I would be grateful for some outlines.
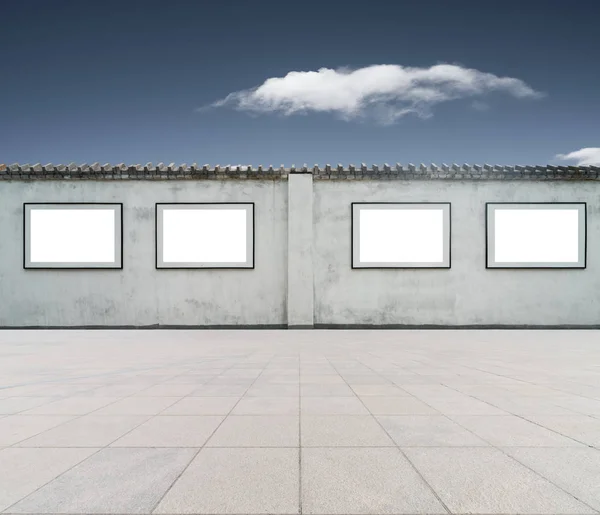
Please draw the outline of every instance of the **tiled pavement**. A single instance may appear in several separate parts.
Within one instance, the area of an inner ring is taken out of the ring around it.
[[[316,331],[4,331],[0,331],[0,513],[5,514],[321,514],[600,514],[600,331]]]

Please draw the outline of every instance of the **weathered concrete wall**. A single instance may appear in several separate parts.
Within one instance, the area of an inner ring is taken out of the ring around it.
[[[288,181],[288,280],[287,286],[288,300],[287,304],[288,314],[288,326],[295,328],[305,328],[314,326],[314,299],[313,246],[313,179],[312,174],[290,174]]]
[[[125,181],[9,181],[0,183],[0,326],[68,326],[231,325],[286,325],[287,185],[285,181]],[[24,202],[123,202],[124,241],[123,248],[124,270],[24,270],[22,264],[22,214]],[[155,202],[197,202],[255,202],[255,269],[227,270],[155,270]]]
[[[266,169],[170,166],[12,166],[8,169],[0,165],[0,327],[139,326],[286,326],[293,327],[434,325],[447,326],[600,326],[600,169],[593,167],[559,169],[555,167],[413,167],[343,167],[308,170]],[[485,202],[587,202],[587,268],[583,270],[503,270],[485,269]],[[124,270],[22,270],[22,208],[24,202],[94,202],[123,202],[124,238]],[[155,270],[154,211],[155,202],[255,202],[255,268],[235,270]],[[451,269],[351,269],[351,202],[452,202]]]
[[[495,325],[600,325],[600,184],[595,182],[465,181],[321,181],[314,182],[314,244],[315,324]],[[580,270],[497,270],[485,268],[485,202],[543,202],[587,202],[587,268]],[[435,270],[420,269],[412,270],[390,269],[379,270],[351,269],[350,223],[350,202],[367,202],[376,201],[451,202],[451,268]]]

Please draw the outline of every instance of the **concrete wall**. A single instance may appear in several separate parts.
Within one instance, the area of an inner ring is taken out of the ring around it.
[[[305,328],[314,326],[314,282],[313,259],[313,182],[311,174],[291,174],[288,181],[288,323],[288,327]]]
[[[600,323],[600,184],[593,182],[424,181],[362,181],[350,182],[314,181],[314,247],[315,323],[319,324],[494,325],[594,325]],[[587,202],[587,268],[580,270],[503,270],[485,269],[485,202],[519,202]],[[359,270],[350,268],[350,203],[356,201],[376,201],[451,202],[451,269],[429,270]]]
[[[600,325],[600,181],[422,180],[324,180],[307,173],[274,180],[8,180],[0,183],[0,327],[131,326],[286,326],[295,327],[431,325],[540,325],[547,326]],[[485,201],[587,202],[587,270],[493,270],[485,268]],[[24,202],[124,202],[124,270],[24,270],[22,266],[22,206]],[[255,202],[256,254],[254,270],[156,270],[154,260],[154,202],[195,202]],[[350,202],[452,202],[451,269],[381,270],[350,269]]]
[[[13,181],[0,183],[0,326],[109,326],[190,325],[286,325],[287,239],[287,183],[283,181],[229,181],[78,181]],[[123,202],[124,243],[123,248],[124,270],[24,270],[22,264],[22,202],[55,202]],[[155,202],[195,202],[255,202],[255,268],[236,270],[155,270]]]

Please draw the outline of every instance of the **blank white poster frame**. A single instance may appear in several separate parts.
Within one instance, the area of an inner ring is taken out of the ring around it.
[[[255,253],[255,241],[254,202],[207,203],[197,202],[189,202],[185,203],[156,203],[155,208],[155,269],[254,269]],[[246,214],[246,260],[242,262],[181,262],[165,261],[163,257],[164,231],[164,212],[170,209],[183,210],[187,209],[192,210],[245,210]]]
[[[587,206],[585,202],[498,202],[487,202],[486,207],[486,268],[491,269],[586,269],[587,244]],[[515,262],[495,261],[496,249],[496,211],[503,210],[578,210],[578,257],[577,261],[560,262],[536,261]]]
[[[451,204],[447,202],[353,202],[351,206],[351,269],[451,269]],[[441,262],[372,262],[360,261],[360,215],[362,211],[370,209],[378,210],[383,209],[414,210],[441,210],[443,214],[443,258]]]
[[[52,269],[75,270],[110,269],[123,269],[123,220],[122,216],[123,204],[119,203],[84,202],[78,203],[45,202],[47,203],[23,203],[23,269],[31,269],[48,270]],[[32,245],[31,238],[31,213],[36,210],[110,210],[114,212],[114,258],[112,262],[100,261],[85,261],[81,262],[71,261],[49,261],[45,262],[39,261],[32,261],[31,256]]]

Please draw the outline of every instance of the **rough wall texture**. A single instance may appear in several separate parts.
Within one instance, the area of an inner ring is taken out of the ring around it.
[[[96,181],[83,183],[79,181],[9,181],[0,185],[0,326],[86,326],[215,325],[282,325],[286,323],[287,197],[285,182],[263,181],[253,183],[234,181],[170,182]],[[123,248],[124,270],[24,270],[22,264],[22,211],[24,202],[55,202],[97,201],[101,202],[123,202],[124,241]],[[155,270],[155,202],[195,202],[256,202],[255,217],[255,269],[227,270]]]
[[[0,166],[0,326],[261,326],[310,325],[311,319],[316,326],[389,325],[485,325],[600,326],[600,176],[598,167],[423,166],[283,168],[219,167],[176,165],[95,165]],[[587,270],[489,270],[485,268],[485,201],[587,202]],[[450,270],[351,270],[350,265],[350,203],[371,201],[452,202],[452,261]],[[124,269],[89,271],[22,270],[22,206],[24,202],[93,202],[123,202],[124,236]],[[255,203],[256,257],[254,270],[156,270],[154,264],[154,204],[158,202],[251,202]],[[311,267],[301,256],[312,256]],[[302,178],[292,174],[304,171]]]
[[[599,325],[600,321],[600,190],[597,184],[587,182],[437,181],[399,182],[378,181],[346,183],[319,181],[314,185],[314,246],[315,324],[502,325]],[[494,201],[587,202],[587,268],[583,270],[503,270],[485,268],[485,203]],[[373,201],[452,202],[451,270],[428,270],[359,270],[350,268],[350,203],[357,201],[368,202]]]
[[[290,174],[288,181],[288,267],[287,300],[288,326],[297,328],[312,327],[314,323],[314,307],[313,258],[312,254],[313,246],[313,183],[311,174]]]

